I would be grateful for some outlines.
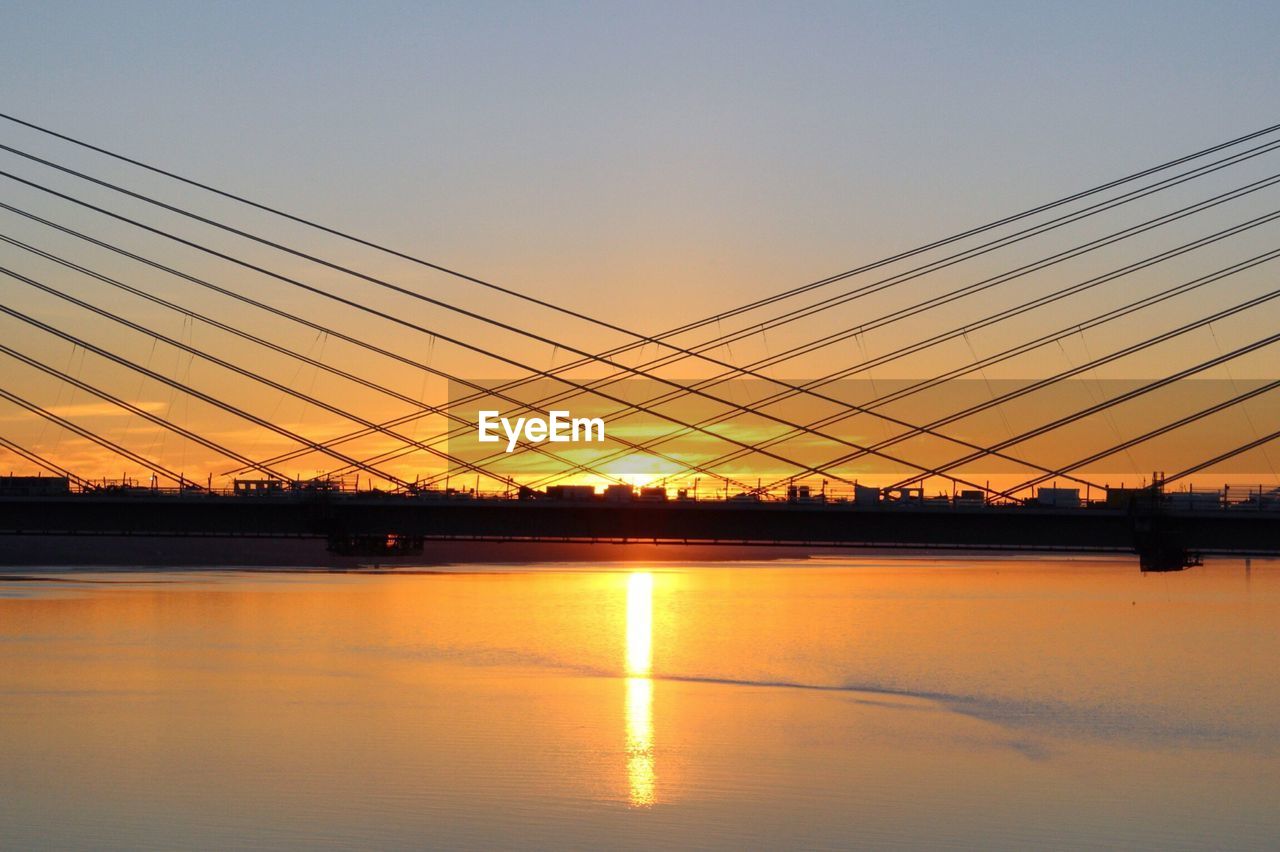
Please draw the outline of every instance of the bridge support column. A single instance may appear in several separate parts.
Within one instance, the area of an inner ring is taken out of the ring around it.
[[[1138,552],[1141,572],[1161,572],[1180,571],[1203,563],[1199,554],[1179,545],[1158,542],[1139,547]]]
[[[408,536],[395,534],[385,535],[366,535],[339,533],[331,533],[328,537],[328,551],[342,556],[398,557],[422,555],[424,548],[424,538],[420,536]]]
[[[1134,515],[1134,531],[1135,549],[1139,558],[1140,570],[1144,572],[1164,572],[1179,571],[1202,564],[1201,556],[1187,547],[1180,532],[1171,526],[1168,519],[1158,513]]]

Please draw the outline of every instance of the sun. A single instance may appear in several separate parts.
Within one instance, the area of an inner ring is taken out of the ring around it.
[[[665,478],[665,474],[657,473],[625,473],[617,475],[624,482],[638,489],[649,486]]]

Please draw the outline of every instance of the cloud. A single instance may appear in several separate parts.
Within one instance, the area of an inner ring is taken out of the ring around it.
[[[69,419],[91,417],[130,417],[135,415],[118,406],[107,402],[91,402],[85,403],[64,405],[47,407],[46,410],[58,416]],[[138,408],[149,413],[158,413],[164,411],[167,404],[162,401],[141,401],[133,404]]]

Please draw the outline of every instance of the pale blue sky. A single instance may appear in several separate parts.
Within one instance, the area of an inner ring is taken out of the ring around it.
[[[0,12],[0,100],[4,109],[510,283],[604,312],[634,305],[637,287],[669,289],[682,303],[658,309],[651,326],[784,287],[1275,121],[1280,100],[1280,3],[1021,3],[555,4],[11,2]]]

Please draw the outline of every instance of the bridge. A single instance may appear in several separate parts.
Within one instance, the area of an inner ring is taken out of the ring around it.
[[[953,549],[1077,553],[1138,553],[1143,571],[1179,570],[1207,555],[1256,556],[1280,553],[1280,491],[1221,505],[1152,503],[1157,493],[1137,494],[1124,505],[1054,506],[935,503],[857,505],[841,502],[730,500],[549,499],[431,493],[403,494],[309,490],[258,495],[168,492],[138,488],[130,492],[0,495],[0,533],[23,535],[67,535],[322,538],[336,554],[383,557],[416,556],[432,540],[587,542]]]
[[[1,210],[0,463],[0,534],[322,537],[336,553],[413,556],[432,540],[629,541],[1137,553],[1145,570],[1182,568],[1209,554],[1280,555],[1280,478],[1267,451],[1280,435],[1275,352],[1277,243],[1280,124],[1238,136],[955,233],[651,333],[506,286],[3,113]],[[501,447],[476,440],[487,410],[508,418],[547,419],[570,407],[608,426],[586,446],[565,445],[526,430]],[[1273,484],[1230,486],[1240,471]]]

